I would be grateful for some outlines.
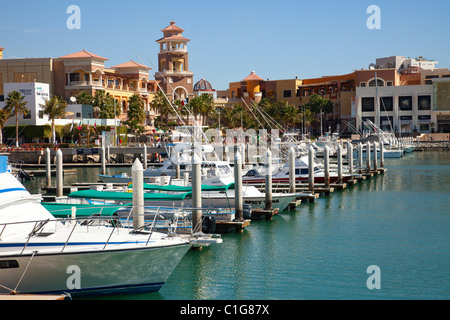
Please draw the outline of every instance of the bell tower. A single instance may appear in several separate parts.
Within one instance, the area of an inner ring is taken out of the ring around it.
[[[163,37],[155,42],[160,43],[160,50],[158,54],[158,71],[155,75],[155,80],[160,81],[160,85],[168,96],[172,97],[175,100],[179,99],[183,100],[193,96],[193,73],[189,69],[189,62],[188,57],[187,44],[190,40],[183,37],[183,29],[175,25],[175,21],[171,21],[169,26],[161,30],[163,33]]]

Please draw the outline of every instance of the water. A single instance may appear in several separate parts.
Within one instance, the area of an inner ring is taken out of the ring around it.
[[[312,204],[302,204],[294,211],[280,213],[270,221],[252,221],[243,233],[222,235],[224,243],[199,250],[190,250],[159,292],[139,295],[107,297],[110,299],[176,300],[209,299],[244,300],[291,299],[450,299],[450,293],[450,247],[449,243],[450,227],[450,152],[417,152],[399,159],[386,159],[387,173],[326,197],[322,197]],[[377,265],[381,271],[380,281],[381,289],[369,290],[366,284],[368,278],[367,267]],[[82,176],[67,178],[75,181],[95,181],[99,168],[82,168],[78,174]],[[30,183],[35,189],[43,180]],[[126,170],[115,168],[113,174]]]

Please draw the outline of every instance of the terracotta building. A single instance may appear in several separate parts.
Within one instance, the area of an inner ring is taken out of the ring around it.
[[[189,69],[189,54],[187,50],[187,44],[190,40],[183,37],[183,29],[175,25],[175,21],[171,21],[169,26],[161,30],[163,33],[163,38],[157,40],[156,42],[160,44],[160,50],[158,54],[158,71],[155,75],[155,78],[159,83],[163,91],[174,100],[178,99],[183,100],[193,96],[193,73]]]

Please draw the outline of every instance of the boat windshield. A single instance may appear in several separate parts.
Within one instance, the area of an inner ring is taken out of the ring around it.
[[[218,168],[220,174],[222,175],[231,174],[231,170],[229,166],[223,165],[219,165]]]

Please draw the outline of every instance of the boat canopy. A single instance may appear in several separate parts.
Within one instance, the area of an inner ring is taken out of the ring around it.
[[[144,190],[162,191],[177,192],[192,192],[192,186],[187,186],[167,185],[163,185],[165,186],[144,183]],[[201,189],[203,191],[226,191],[231,188],[232,190],[234,187],[234,183],[229,183],[231,184],[219,186],[203,185],[202,184]],[[129,188],[132,188],[132,185],[130,184]]]
[[[130,192],[120,192],[108,191],[86,190],[71,192],[68,196],[70,198],[98,199],[107,200],[125,200],[132,201],[134,195]],[[192,192],[185,192],[187,193],[177,194],[153,193],[144,193],[144,201],[172,200],[183,200],[187,197],[191,197]]]
[[[54,217],[59,218],[63,218],[70,217],[72,213],[72,207],[76,207],[76,217],[89,217],[96,214],[99,214],[103,216],[112,216],[119,208],[125,205],[118,206],[112,205],[101,205],[79,204],[53,203],[41,203]]]

